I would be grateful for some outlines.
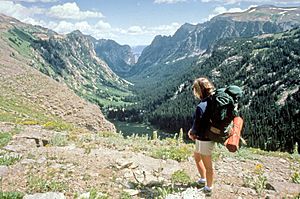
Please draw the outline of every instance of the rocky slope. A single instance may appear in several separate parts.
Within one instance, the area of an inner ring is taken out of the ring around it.
[[[2,191],[6,194],[24,196],[24,198],[34,198],[43,196],[47,198],[91,198],[97,196],[101,198],[174,198],[180,199],[187,198],[203,198],[207,197],[194,182],[198,177],[192,156],[192,145],[183,144],[180,140],[172,139],[160,140],[134,136],[126,139],[116,133],[105,133],[99,134],[67,132],[57,132],[43,129],[39,126],[25,126],[6,123],[0,123],[0,129],[1,135],[12,134],[11,140],[7,140],[4,145],[1,137],[2,148],[0,158],[1,162],[0,171],[2,182]],[[253,149],[242,148],[239,152],[232,154],[219,145],[214,152],[215,181],[213,194],[209,198],[243,198],[247,199],[262,198],[295,198],[300,196],[300,179],[299,175],[300,163],[300,156],[280,153],[268,153]],[[153,158],[153,152],[158,151],[164,154],[165,159]],[[180,162],[165,157],[178,158],[183,153],[187,153],[186,158],[182,158]],[[187,151],[178,153],[178,149],[186,149]],[[175,147],[176,151],[169,150]],[[173,153],[178,155],[170,157]]]
[[[47,117],[51,120],[61,120],[93,131],[108,130],[114,131],[114,126],[106,120],[97,106],[87,102],[79,97],[62,82],[58,82],[43,74],[32,67],[32,64],[36,64],[34,60],[43,60],[42,57],[33,50],[28,48],[29,43],[23,42],[19,40],[7,39],[8,30],[16,26],[26,28],[26,25],[14,20],[0,16],[1,20],[5,20],[0,22],[0,58],[1,62],[0,79],[0,95],[1,101],[0,105],[1,115],[1,120],[19,122],[15,118],[22,120],[28,119],[36,122],[47,123]],[[34,55],[35,59],[30,58]]]

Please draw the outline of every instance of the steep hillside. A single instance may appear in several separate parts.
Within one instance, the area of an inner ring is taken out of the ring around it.
[[[127,72],[128,73],[131,68],[134,63],[135,65],[135,58],[129,45],[120,45],[114,41],[110,40],[101,39],[99,40],[93,40],[95,51],[98,57],[99,57],[104,60],[115,73],[120,76],[124,76]]]
[[[153,71],[161,70],[163,68],[172,68],[173,74],[177,75],[178,71],[188,69],[190,62],[185,62],[177,65],[185,64],[186,66],[182,66],[179,70],[174,66],[176,63],[191,57],[195,58],[214,46],[216,42],[220,39],[236,37],[248,37],[262,34],[279,32],[287,30],[300,25],[300,8],[283,8],[271,6],[259,6],[261,7],[252,8],[244,12],[240,13],[223,14],[215,17],[209,21],[204,23],[195,25],[185,24],[177,30],[177,32],[172,36],[157,36],[150,45],[144,50],[137,63],[133,68],[131,72],[133,81],[143,81],[146,77],[149,81],[161,81],[164,77],[164,71],[157,76]]]
[[[23,56],[31,60],[30,65],[47,75],[58,81],[66,83],[71,88],[79,95],[101,106],[105,106],[108,104],[125,104],[124,100],[126,96],[130,95],[130,92],[128,91],[129,83],[118,76],[112,71],[104,61],[97,56],[92,42],[89,37],[84,35],[80,31],[75,31],[66,35],[60,35],[52,31],[47,29],[18,22],[11,23],[10,21],[15,20],[1,15],[2,24],[10,24],[10,27],[3,33],[3,37],[8,41],[9,45],[17,51]]]
[[[17,37],[11,31],[16,29],[13,27],[26,28],[28,27],[13,19],[1,16],[0,31],[0,68],[0,121],[25,124],[38,124],[63,130],[79,127],[85,128],[92,131],[115,131],[114,126],[106,120],[97,106],[87,102],[79,97],[62,82],[58,82],[43,74],[32,67],[33,64],[40,64],[44,59],[29,46],[31,45],[25,38],[27,34],[22,34]],[[39,59],[41,62],[34,62]]]

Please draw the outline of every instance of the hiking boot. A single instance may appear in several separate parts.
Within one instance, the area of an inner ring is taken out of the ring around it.
[[[206,183],[206,179],[205,178],[201,178],[196,182],[199,184],[205,184]]]
[[[205,186],[206,182],[206,179],[202,178],[200,178],[197,182],[196,180],[197,188],[201,188]]]
[[[211,188],[207,186],[206,185],[203,189],[203,193],[204,192],[206,196],[211,196],[212,194],[212,188]]]

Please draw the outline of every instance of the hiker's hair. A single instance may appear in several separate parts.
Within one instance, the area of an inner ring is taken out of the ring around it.
[[[202,77],[195,79],[193,84],[193,88],[194,94],[197,98],[202,99],[203,99],[209,96],[214,92],[215,88],[213,84],[208,78]]]

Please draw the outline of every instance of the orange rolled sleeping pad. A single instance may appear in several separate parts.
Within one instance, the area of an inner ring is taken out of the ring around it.
[[[231,129],[230,130],[230,137],[226,140],[224,144],[226,147],[230,152],[234,152],[238,150],[239,146],[239,142],[241,134],[241,132],[243,125],[243,119],[240,117],[235,117],[233,120],[233,125]]]

